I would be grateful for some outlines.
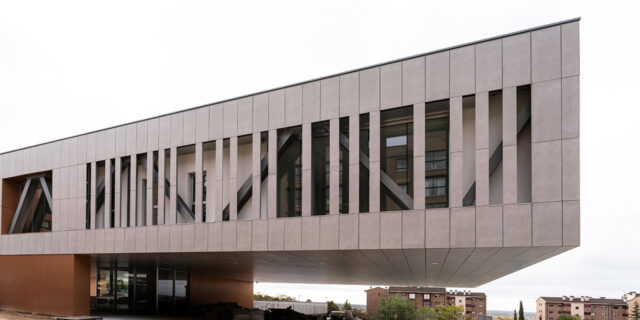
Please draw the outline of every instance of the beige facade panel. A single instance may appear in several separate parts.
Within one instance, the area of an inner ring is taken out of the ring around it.
[[[359,107],[360,113],[364,113],[379,110],[380,108],[380,67],[373,68],[362,70],[359,74]]]
[[[353,73],[346,74],[339,77],[339,99],[340,117],[343,117],[352,115],[359,114],[359,72],[355,72]]]
[[[450,50],[450,96],[459,96],[475,93],[475,46],[467,46],[461,48]]]
[[[448,50],[440,53],[430,54],[425,57],[425,79],[426,77],[425,101],[431,101],[445,99],[449,97],[450,89],[450,69],[449,71],[450,54]]]
[[[380,69],[380,109],[386,109],[401,106],[402,100],[402,64],[399,62],[381,66]]]
[[[531,56],[532,78],[533,83],[561,78],[561,65],[562,61],[561,56],[561,26],[556,26],[531,32]]]

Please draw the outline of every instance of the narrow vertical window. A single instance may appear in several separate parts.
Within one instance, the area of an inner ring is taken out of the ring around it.
[[[365,114],[361,114],[359,122],[360,133],[359,140],[360,163],[359,178],[359,206],[360,212],[369,212],[369,167],[370,163],[369,158],[369,113]]]
[[[301,198],[301,154],[302,148],[301,131],[301,126],[297,126],[278,130],[278,150],[277,173],[277,217],[287,217],[300,216],[302,209],[301,202],[295,200]]]
[[[170,218],[170,164],[171,158],[170,153],[170,149],[164,149],[161,156],[164,157],[164,168],[160,168],[164,173],[164,184],[163,182],[164,187],[162,191],[163,211],[161,214],[163,215],[163,220],[165,224],[169,224]]]
[[[349,117],[340,118],[339,125],[339,196],[339,213],[349,213],[349,139]]]
[[[135,216],[136,226],[146,226],[147,190],[147,153],[136,155],[136,171],[135,178],[136,176],[135,187],[136,205],[136,209]]]
[[[180,147],[177,150],[177,176],[176,185],[177,183],[176,215],[177,223],[193,223],[195,220],[195,173],[195,145],[190,145],[186,146]],[[194,174],[193,185],[190,182],[191,174]]]
[[[380,120],[381,172],[381,184],[380,188],[381,204],[381,211],[404,210],[412,208],[413,185],[413,107],[409,106],[382,111]]]
[[[425,208],[441,208],[448,207],[448,162],[449,144],[448,140],[449,134],[449,100],[426,103],[425,136]]]
[[[210,221],[214,221],[214,199],[216,176],[216,141],[211,141],[203,144],[203,165],[202,163],[203,171],[202,205],[203,221]],[[211,215],[208,220],[207,219],[207,215]]]
[[[121,157],[121,169],[119,173],[120,177],[120,186],[121,190],[120,195],[120,220],[121,226],[125,227],[129,227],[130,205],[130,184],[131,180],[130,169],[130,157]]]
[[[105,211],[106,207],[105,204],[106,195],[106,191],[105,186],[106,186],[105,161],[98,161],[96,164],[96,181],[93,183],[96,183],[96,205],[95,228],[100,229],[104,228],[105,214],[107,214]]]
[[[503,171],[502,150],[503,146],[502,141],[503,134],[502,127],[502,91],[496,91],[489,94],[489,174],[489,204],[499,204],[503,203]]]
[[[86,175],[85,188],[86,192],[85,197],[85,210],[86,208],[85,217],[85,227],[86,229],[90,229],[91,216],[91,187],[92,183],[91,178],[91,163],[87,163],[86,166]]]
[[[463,126],[462,130],[463,136],[463,200],[463,206],[471,206],[475,204],[475,187],[476,169],[475,171],[476,162],[475,155],[476,157],[475,130],[476,130],[475,115],[476,110],[475,105],[475,96],[471,96],[463,97]]]
[[[110,165],[111,171],[109,174],[111,183],[110,184],[110,195],[111,193],[110,202],[110,210],[109,215],[110,225],[111,227],[115,227],[115,200],[116,196],[115,189],[116,191],[115,181],[115,177],[116,173],[115,168],[115,159],[111,159],[106,161],[110,161]]]
[[[237,206],[238,220],[243,220],[251,217],[251,200],[253,192],[253,174],[252,170],[253,166],[253,138],[251,134],[238,137],[237,158]]]
[[[153,180],[151,183],[152,211],[152,224],[157,226],[158,222],[158,203],[159,199],[158,194],[158,151],[155,151],[152,153],[153,157],[153,168],[149,169],[153,171],[152,176]]]
[[[527,203],[531,202],[532,167],[531,166],[531,117],[531,93],[530,86],[525,86],[517,88],[517,128],[518,132],[517,139],[517,197],[519,203]]]
[[[312,187],[311,192],[311,215],[323,215],[329,213],[329,184],[330,178],[329,147],[329,120],[312,124],[312,157],[311,161],[312,171],[311,183]]]

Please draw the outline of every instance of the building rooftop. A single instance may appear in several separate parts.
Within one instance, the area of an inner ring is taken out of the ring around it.
[[[565,296],[563,297],[539,297],[547,302],[556,303],[567,303],[571,302],[573,303],[582,302],[590,304],[614,304],[627,305],[622,299],[611,299],[603,297],[598,298],[586,297],[577,297]]]

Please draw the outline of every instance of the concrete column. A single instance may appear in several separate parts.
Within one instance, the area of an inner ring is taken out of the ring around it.
[[[96,210],[97,212],[96,203],[96,197],[97,199],[96,189],[97,181],[96,183],[97,173],[97,162],[91,162],[91,178],[90,193],[91,197],[90,202],[90,228],[95,230],[96,224]]]
[[[251,219],[261,219],[261,132],[254,132],[252,136],[252,204],[252,214]]]
[[[464,194],[462,189],[463,185],[463,166],[462,141],[463,137],[462,126],[462,97],[459,96],[450,98],[450,132],[449,155],[450,159],[449,164],[449,207],[461,207]]]
[[[237,205],[238,175],[237,171],[238,163],[238,137],[234,136],[230,138],[230,165],[229,194],[229,205],[230,221],[234,221],[237,220],[238,209]]]
[[[517,114],[517,87],[503,88],[503,101],[502,105],[503,127],[503,179],[503,204],[512,204],[517,203]]]
[[[425,111],[425,103],[418,103],[413,105],[413,171],[414,189],[413,191],[414,209],[425,209]]]
[[[130,192],[130,202],[129,200],[130,205],[129,226],[132,227],[137,225],[137,165],[137,157],[135,154],[130,156],[130,186],[129,184]]]
[[[146,166],[147,170],[146,171],[147,175],[146,205],[146,218],[145,225],[149,226],[153,225],[153,188],[154,166],[154,151],[147,151],[147,162]]]
[[[223,191],[223,153],[224,143],[223,139],[216,139],[216,177],[214,193],[214,211],[213,216],[215,217],[214,221],[222,221],[222,212],[224,207],[222,189]]]
[[[480,92],[476,94],[475,103],[476,103],[475,118],[475,141],[476,175],[476,200],[475,202],[477,206],[488,205],[489,203],[489,140],[489,99],[488,92]]]
[[[169,173],[170,195],[170,204],[168,217],[170,221],[164,221],[170,225],[176,224],[177,220],[176,218],[177,212],[177,147],[171,147],[170,152],[170,164]]]
[[[276,128],[269,131],[268,136],[269,141],[268,148],[268,190],[267,194],[268,200],[268,218],[277,218],[277,153],[278,137]]]
[[[370,183],[369,192],[370,192],[369,199],[369,212],[380,212],[380,111],[372,111],[370,114],[370,134],[369,149],[370,167],[369,174],[370,172],[369,185]]]
[[[203,210],[202,202],[203,202],[202,196],[203,194],[203,142],[199,142],[195,144],[195,201],[195,222],[198,223],[202,222]]]
[[[349,116],[349,182],[348,180],[349,188],[349,213],[359,213],[359,169],[360,171],[359,156],[360,152],[359,147],[359,138],[360,130],[359,126],[360,122],[360,116],[358,114]]]
[[[120,217],[121,211],[120,205],[121,207],[121,158],[116,156],[115,161],[115,177],[114,184],[115,182],[114,195],[115,199],[114,204],[114,227],[121,227],[121,221]]]
[[[166,197],[165,190],[165,184],[166,180],[165,173],[165,149],[160,149],[158,152],[158,213],[158,225],[162,225],[165,224],[165,201]]]
[[[105,229],[112,228],[110,219],[111,205],[111,196],[112,198],[111,189],[112,182],[111,179],[111,163],[110,159],[105,159],[105,186],[104,209],[104,225],[103,223]]]
[[[312,128],[311,123],[304,123],[302,126],[302,216],[311,216],[311,196],[312,198],[311,189],[311,175],[312,141]]]
[[[330,199],[329,214],[339,214],[339,154],[340,150],[339,143],[339,118],[335,118],[330,120],[330,135],[329,140],[330,144],[329,148],[330,166]]]

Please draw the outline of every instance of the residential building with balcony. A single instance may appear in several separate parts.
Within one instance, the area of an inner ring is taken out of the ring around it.
[[[581,319],[588,320],[623,320],[628,318],[628,304],[622,299],[611,299],[603,297],[598,298],[594,298],[587,296],[576,297],[572,296],[564,296],[560,297],[541,297],[536,300],[536,319],[541,320],[556,320],[561,315],[578,315]]]

